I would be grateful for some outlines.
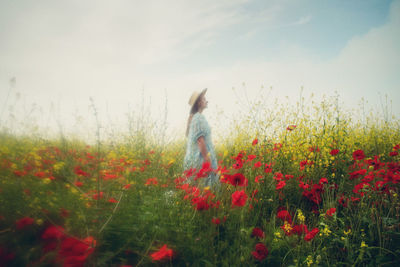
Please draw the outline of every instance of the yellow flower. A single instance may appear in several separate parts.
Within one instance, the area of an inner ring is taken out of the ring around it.
[[[365,248],[369,246],[363,241],[362,241],[360,246],[361,248]]]
[[[53,167],[55,171],[60,171],[58,170],[62,169],[65,164],[64,162],[57,162],[57,163],[53,165]]]
[[[331,233],[331,231],[330,231],[328,226],[324,226],[326,227],[321,231],[322,235],[329,236]]]
[[[297,216],[300,223],[303,224],[305,221],[305,217],[300,209],[296,212],[298,212],[298,215]]]
[[[281,238],[282,237],[280,231],[279,233],[278,231],[274,233],[274,236],[277,238]]]
[[[306,262],[307,266],[311,266],[313,263],[313,259],[311,255],[310,255],[306,258]]]
[[[43,180],[42,178],[42,182],[45,184],[49,184],[51,181],[52,180],[48,178],[44,178]]]
[[[41,219],[37,219],[36,222],[37,225],[41,225],[43,222],[43,220]]]
[[[346,236],[350,234],[351,233],[351,229],[348,229],[348,231],[344,231],[344,233]]]

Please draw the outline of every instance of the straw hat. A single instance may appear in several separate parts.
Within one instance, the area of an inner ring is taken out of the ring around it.
[[[195,91],[190,98],[188,104],[189,102],[189,104],[192,108],[193,106],[196,102],[200,96],[205,94],[207,90],[207,88],[206,88],[201,91],[202,92]]]

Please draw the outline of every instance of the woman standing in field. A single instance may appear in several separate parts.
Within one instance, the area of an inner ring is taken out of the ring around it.
[[[197,172],[200,170],[209,163],[211,170],[206,177],[202,178],[205,186],[219,186],[219,179],[217,173],[216,175],[217,163],[214,148],[211,137],[211,130],[206,119],[202,113],[205,108],[207,108],[208,101],[206,100],[205,95],[207,88],[200,92],[194,92],[189,100],[189,105],[191,106],[190,115],[188,120],[186,133],[187,139],[187,145],[186,154],[184,160],[184,169],[187,170],[195,168]]]

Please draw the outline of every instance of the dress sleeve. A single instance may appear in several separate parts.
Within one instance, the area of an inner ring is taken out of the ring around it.
[[[198,138],[202,136],[204,137],[206,134],[206,125],[203,117],[201,116],[196,116],[193,121],[193,135],[194,141],[196,141],[197,143]]]

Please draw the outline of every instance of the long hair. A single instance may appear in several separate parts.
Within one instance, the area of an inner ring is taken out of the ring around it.
[[[187,122],[186,137],[188,136],[189,132],[190,124],[194,115],[199,111],[199,106],[200,100],[202,96],[201,94],[197,99],[195,103],[193,105],[190,111],[189,117]]]

